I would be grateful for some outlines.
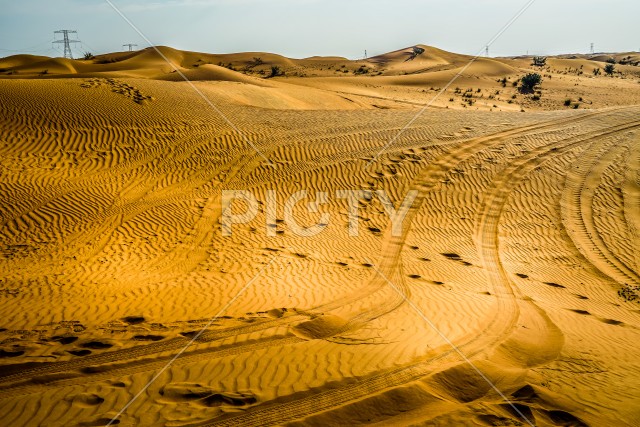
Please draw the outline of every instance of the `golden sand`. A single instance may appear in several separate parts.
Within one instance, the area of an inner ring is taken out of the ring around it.
[[[21,55],[0,59],[0,329],[0,426],[94,426],[107,424],[163,426],[494,425],[637,425],[640,415],[640,275],[640,66],[618,65],[614,77],[593,74],[608,58],[550,57],[545,68],[532,67],[530,58],[478,59],[416,119],[416,115],[472,58],[421,45],[424,52],[410,61],[411,48],[360,61],[325,56],[299,60],[263,53],[216,55],[159,48],[172,66],[152,49],[103,55],[87,61]],[[395,233],[379,197],[360,199],[359,236],[349,236],[348,200],[334,196],[341,190],[383,190],[397,208],[411,190],[416,196],[400,233]],[[332,195],[316,214],[299,204],[293,209],[299,225],[310,226],[325,212],[332,218],[315,237],[298,236],[284,219],[284,200],[300,189]],[[222,236],[222,190],[248,190],[262,203],[253,222],[234,225],[231,237]],[[539,101],[519,92],[513,83],[532,70],[544,75]],[[274,191],[278,201],[275,222],[263,204]],[[274,65],[285,74],[268,79]]]

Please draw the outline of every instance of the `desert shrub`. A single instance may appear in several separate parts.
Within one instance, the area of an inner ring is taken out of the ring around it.
[[[533,59],[533,65],[535,66],[542,67],[546,65],[546,63],[547,57],[539,56],[534,56]]]
[[[610,76],[615,72],[615,65],[611,63],[608,63],[604,68],[605,73]]]
[[[48,72],[48,69],[45,69],[41,71],[40,74],[40,75],[44,75],[48,74],[49,70]]]
[[[271,68],[271,73],[269,77],[275,77],[281,75],[282,73],[279,66],[275,65],[272,65]]]
[[[564,105],[566,106],[570,106],[572,101],[571,99],[567,98],[566,100],[565,98]]]
[[[540,95],[537,95],[537,94],[533,96],[532,99],[532,100],[537,101],[539,101],[541,99]]]
[[[94,63],[99,64],[107,64],[116,62],[118,61],[114,58],[105,58],[98,60]]]
[[[578,109],[580,105],[579,103],[575,103],[574,105],[573,103],[573,108],[576,109]]]
[[[94,59],[94,55],[90,52],[85,52],[83,55],[83,59],[85,60],[89,60]]]
[[[616,60],[614,58],[610,58],[605,61],[609,64],[616,64]]]
[[[358,75],[361,74],[365,74],[369,73],[369,69],[365,67],[367,66],[361,65],[359,68],[354,71],[354,74]]]
[[[593,70],[593,74],[596,76],[597,76],[601,74],[601,70],[600,68],[596,68]]]
[[[534,88],[539,85],[542,81],[540,74],[536,73],[529,73],[522,77],[520,91],[524,93],[529,93],[533,92]]]
[[[407,59],[406,58],[405,62],[408,61],[415,59],[418,55],[423,54],[425,50],[424,49],[417,46],[414,46],[411,53]]]

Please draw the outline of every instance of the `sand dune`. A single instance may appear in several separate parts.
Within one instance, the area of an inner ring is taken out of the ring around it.
[[[591,70],[603,66],[598,57],[549,57],[546,68],[532,67],[530,58],[479,58],[465,70],[470,57],[419,45],[358,61],[337,57],[290,58],[258,52],[218,55],[159,48],[171,66],[154,49],[101,55],[89,61],[19,55],[0,60],[0,364],[0,425],[15,426],[121,425],[214,426],[439,425],[638,425],[640,263],[640,91],[636,66],[623,63],[614,77],[595,76]],[[332,196],[322,205],[315,192],[333,195],[345,189],[384,191],[396,208],[410,191],[415,197],[398,234],[377,195],[359,199],[359,236],[349,236],[348,200]],[[255,219],[222,236],[222,190],[250,190],[261,203]],[[298,236],[284,214],[285,197],[304,189],[319,208],[311,213],[301,202],[292,208],[299,225],[313,225],[324,212],[331,217],[313,237]],[[540,99],[521,93],[513,83],[532,70],[543,74]],[[274,190],[279,204],[273,216],[265,202]],[[459,79],[433,102],[435,95],[459,72]],[[285,75],[269,76],[274,65]]]

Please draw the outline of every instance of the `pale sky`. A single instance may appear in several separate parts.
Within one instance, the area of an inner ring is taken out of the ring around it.
[[[153,44],[170,46],[180,49],[216,53],[248,51],[272,52],[295,58],[317,55],[337,55],[354,59],[362,57],[365,49],[370,56],[422,43],[459,53],[475,54],[526,4],[527,0],[183,0],[111,0]],[[598,52],[637,51],[640,47],[640,0],[537,0],[490,48],[490,56],[532,54],[588,53],[591,41]],[[62,56],[61,51],[52,50],[53,31],[59,29],[76,29],[83,44],[74,48],[75,56],[87,50],[95,54],[124,50],[123,43],[137,43],[141,49],[149,45],[103,0],[0,0],[0,57],[20,53]]]

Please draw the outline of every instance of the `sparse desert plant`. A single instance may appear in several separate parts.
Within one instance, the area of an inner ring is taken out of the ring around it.
[[[362,65],[359,68],[354,71],[354,74],[358,75],[359,74],[365,74],[369,73],[369,69],[366,66]]]
[[[614,58],[610,58],[605,61],[609,64],[616,64],[616,60]]]
[[[49,73],[48,69],[45,69],[41,71],[40,74],[41,75],[45,75]]]
[[[537,94],[533,96],[532,99],[534,101],[539,101],[541,98],[541,96]]]
[[[86,60],[90,60],[94,59],[94,55],[90,52],[85,52],[83,55],[83,59]]]
[[[605,73],[610,76],[612,76],[615,71],[615,65],[611,63],[608,63],[604,68]]]
[[[533,65],[535,66],[542,67],[546,65],[546,63],[547,57],[539,56],[534,56],[533,59]]]
[[[575,103],[574,105],[573,103],[573,108],[576,109],[578,109],[580,105],[579,103]]]
[[[601,74],[601,69],[599,68],[595,68],[593,71],[594,76],[597,76]]]
[[[272,65],[271,68],[271,72],[269,76],[269,77],[273,77],[280,76],[282,73],[279,66],[275,65]]]
[[[572,100],[568,98],[566,100],[565,98],[564,105],[566,106],[570,106],[572,102]]]
[[[520,91],[523,93],[529,93],[533,92],[533,91],[536,86],[540,85],[542,81],[542,77],[537,73],[529,73],[522,77]]]
[[[419,55],[423,53],[424,53],[425,50],[423,48],[416,46],[414,46],[412,51],[409,56],[404,62],[409,61],[414,59]]]
[[[114,58],[102,58],[104,59],[100,59],[95,62],[97,64],[107,64],[116,62],[118,61]]]

